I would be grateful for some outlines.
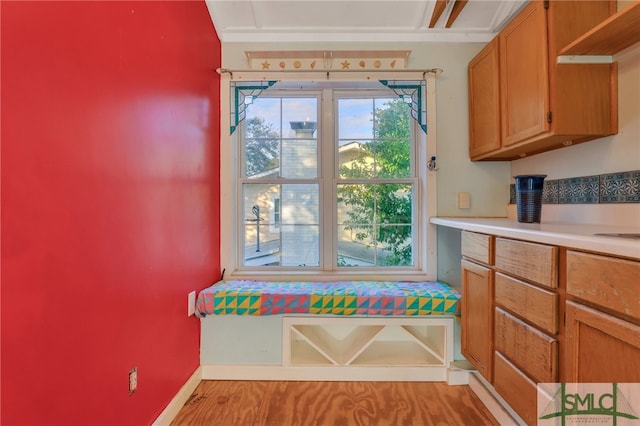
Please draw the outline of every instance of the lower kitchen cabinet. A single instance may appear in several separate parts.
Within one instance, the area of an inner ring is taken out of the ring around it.
[[[478,371],[472,373],[472,389],[486,402],[489,410],[506,423],[538,425],[538,386],[544,383],[640,383],[640,251],[626,240],[602,240],[594,235],[601,227],[594,225],[532,226],[513,223],[511,219],[469,218],[433,218],[430,223],[461,230],[461,352]],[[627,227],[610,227],[626,234]]]
[[[566,356],[566,381],[584,383],[636,383],[640,382],[640,325],[627,321],[580,304],[568,301],[566,308],[567,351]]]
[[[490,268],[463,259],[461,268],[462,282],[461,317],[461,352],[467,359],[488,381],[492,382],[493,332],[493,273]]]
[[[462,237],[462,343],[462,353],[489,382],[518,415],[529,424],[536,424],[537,382],[553,382],[558,380],[558,362],[559,342],[554,336],[557,332],[558,322],[557,265],[558,247],[474,233],[464,231]]]
[[[640,383],[640,260],[620,257],[493,235],[463,231],[462,242],[462,353],[490,383],[485,385],[492,387],[523,421],[530,425],[537,425],[537,385],[541,383]]]
[[[559,342],[556,337],[558,326],[558,258],[559,248],[555,246],[505,238],[495,238],[494,319],[494,386],[497,391],[522,419],[529,424],[537,424],[537,383],[557,382],[559,375]]]
[[[618,382],[640,382],[640,262],[633,260],[571,250],[567,250],[567,284],[566,323],[566,358],[564,379],[568,382],[601,382],[605,383]]]

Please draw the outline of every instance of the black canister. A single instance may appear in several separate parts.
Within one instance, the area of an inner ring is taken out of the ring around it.
[[[516,192],[517,216],[518,222],[527,223],[540,223],[541,219],[541,212],[544,182],[547,175],[520,175],[514,177],[516,182],[515,184]]]

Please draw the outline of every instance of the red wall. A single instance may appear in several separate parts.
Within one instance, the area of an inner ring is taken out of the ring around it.
[[[152,423],[199,365],[199,320],[187,316],[187,292],[204,288],[219,278],[219,88],[220,44],[203,1],[106,2],[1,2],[1,25],[1,419],[2,425],[144,425]],[[128,371],[138,366],[138,391],[128,396]]]

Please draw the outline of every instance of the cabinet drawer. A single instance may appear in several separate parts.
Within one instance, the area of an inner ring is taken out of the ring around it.
[[[495,245],[495,265],[497,269],[550,288],[557,288],[557,269],[558,247],[501,238],[496,238]]]
[[[520,369],[537,382],[558,382],[558,341],[499,308],[495,308],[495,319],[494,340],[495,350],[500,352]]]
[[[567,293],[571,295],[614,311],[640,320],[640,262],[620,259],[604,256],[572,251],[567,251]]]
[[[553,334],[557,334],[558,330],[558,296],[557,294],[523,282],[500,273],[497,273],[495,277],[495,302],[520,316],[526,320],[546,331]]]
[[[463,230],[461,240],[461,251],[462,255],[471,259],[476,260],[485,264],[490,265],[493,263],[493,256],[491,240],[492,236]]]
[[[494,359],[494,387],[497,391],[504,399],[528,425],[537,425],[537,385],[511,363],[500,353],[495,352]]]

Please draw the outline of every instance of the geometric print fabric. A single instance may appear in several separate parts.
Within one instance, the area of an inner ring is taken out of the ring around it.
[[[459,305],[460,293],[444,283],[439,281],[405,282],[350,281],[334,282],[274,282],[243,280],[230,280],[219,282],[199,293],[196,305],[196,316],[203,317],[210,314],[219,315],[225,314],[244,315],[311,314],[337,315],[342,316],[355,315],[398,316],[459,315]]]

